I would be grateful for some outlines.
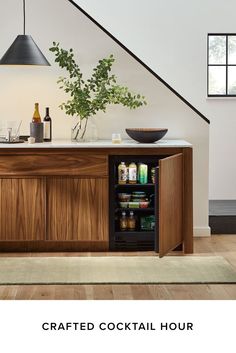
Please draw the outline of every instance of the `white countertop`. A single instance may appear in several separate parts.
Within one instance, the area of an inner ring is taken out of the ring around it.
[[[54,140],[51,142],[28,144],[28,142],[23,143],[13,144],[0,143],[0,149],[7,148],[151,148],[170,147],[174,147],[172,148],[178,147],[180,148],[185,147],[189,147],[193,146],[190,143],[183,140],[161,140],[154,143],[139,143],[132,140],[123,140],[121,144],[112,144],[111,140],[99,140],[95,142],[81,142],[83,143],[72,142],[69,140],[65,140]]]

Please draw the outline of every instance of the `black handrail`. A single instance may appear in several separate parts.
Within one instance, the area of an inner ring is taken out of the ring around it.
[[[208,119],[197,109],[181,95],[164,80],[138,57],[130,50],[115,37],[100,24],[83,9],[76,3],[72,0],[67,0],[73,5],[98,27],[111,38],[121,47],[130,55],[137,61],[147,70],[156,78],[163,84],[173,93],[180,99],[188,106],[205,121],[209,124],[210,124],[210,120]]]

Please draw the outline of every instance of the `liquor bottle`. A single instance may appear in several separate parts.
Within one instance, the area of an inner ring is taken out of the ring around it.
[[[131,210],[128,218],[127,221],[128,230],[130,231],[134,231],[136,227],[136,221],[134,216],[134,212],[132,211]]]
[[[126,215],[126,211],[125,213],[123,210],[122,215],[120,218],[120,229],[121,231],[125,231],[127,230],[128,222]]]
[[[41,117],[39,111],[39,103],[35,103],[35,108],[32,120],[33,123],[41,123]]]
[[[135,163],[133,161],[131,164],[130,162],[129,169],[129,176],[128,178],[129,184],[136,184],[137,182],[137,167]]]
[[[118,167],[118,184],[126,184],[127,178],[127,168],[125,164],[125,162],[121,162],[119,166]]]
[[[49,114],[49,109],[47,106],[46,110],[46,114],[43,120],[44,128],[44,141],[46,142],[50,142],[52,139],[52,122],[51,118]]]

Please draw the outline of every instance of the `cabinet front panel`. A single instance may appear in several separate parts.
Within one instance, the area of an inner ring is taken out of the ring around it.
[[[183,154],[177,154],[160,160],[159,165],[159,257],[163,256],[175,248],[183,242]]]
[[[57,177],[47,179],[47,200],[48,210],[47,215],[48,219],[47,234],[47,240],[69,241],[71,240],[86,241],[108,241],[108,180],[100,178],[99,179],[91,178],[82,179],[72,178],[55,178]]]
[[[95,176],[102,177],[108,175],[108,169],[107,156],[98,154],[84,153],[77,154],[73,153],[54,153],[52,154],[39,152],[41,153],[30,154],[11,155],[10,159],[8,155],[0,155],[0,175],[4,176],[23,175],[32,176],[36,175],[43,176],[51,175],[74,176],[76,175],[81,176]]]
[[[41,240],[45,240],[45,188],[43,179],[0,179],[0,241],[5,241]]]

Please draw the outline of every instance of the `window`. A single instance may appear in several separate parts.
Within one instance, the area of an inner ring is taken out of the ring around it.
[[[236,34],[208,34],[208,70],[207,85],[208,97],[236,97]]]

